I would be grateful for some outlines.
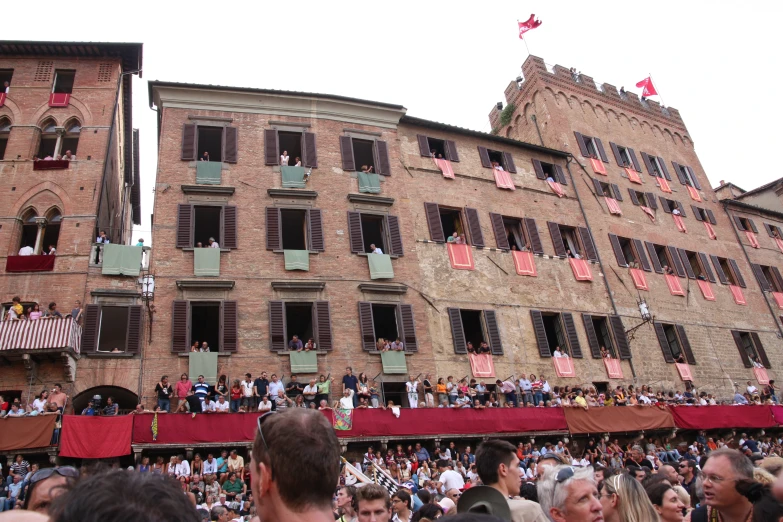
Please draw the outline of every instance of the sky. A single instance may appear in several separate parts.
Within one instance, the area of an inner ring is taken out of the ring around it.
[[[142,225],[134,228],[134,236],[145,236],[149,245],[156,167],[156,113],[149,109],[147,81],[156,80],[328,93],[404,105],[409,115],[489,132],[488,115],[510,81],[520,74],[521,66],[528,53],[517,32],[517,22],[534,13],[544,24],[525,36],[530,52],[548,62],[574,68],[593,78],[638,93],[635,83],[651,74],[665,105],[679,109],[710,182],[730,181],[747,190],[776,179],[781,174],[760,159],[760,151],[774,151],[780,144],[783,107],[775,90],[783,78],[774,49],[780,50],[778,21],[783,13],[783,2],[676,1],[636,2],[558,0],[457,2],[398,0],[394,2],[310,1],[249,3],[229,1],[100,2],[72,0],[68,5],[68,23],[40,23],[46,2],[12,2],[4,6],[5,19],[15,21],[3,26],[2,39],[133,42],[143,42],[143,78],[134,77],[133,118],[141,139]]]

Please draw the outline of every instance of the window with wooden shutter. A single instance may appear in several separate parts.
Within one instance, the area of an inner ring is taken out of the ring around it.
[[[192,237],[193,231],[193,206],[189,204],[178,204],[176,243],[176,248],[190,248],[194,246]]]
[[[303,132],[303,139],[304,143],[303,150],[303,165],[308,168],[318,168],[318,163],[317,150],[316,137],[315,133],[307,132]]]
[[[681,260],[686,273],[689,279],[696,279],[696,276],[691,265],[688,255],[687,251],[683,249],[677,249],[677,251]]]
[[[612,248],[619,266],[623,267],[627,267],[629,266],[624,254],[618,237],[614,234],[609,234],[609,237]]]
[[[567,338],[570,348],[570,355],[574,358],[583,358],[581,347],[575,327],[572,313],[564,312],[561,314],[566,333]]]
[[[614,198],[618,201],[623,201],[623,199],[619,186],[615,184],[611,184],[612,191],[614,195]]]
[[[353,139],[349,136],[340,136],[339,138],[341,153],[342,170],[346,171],[356,171],[353,149]]]
[[[654,329],[660,345],[662,350],[663,355],[665,362],[670,363],[674,363],[674,358],[667,338],[664,329],[663,324],[659,323],[654,323]]]
[[[763,223],[763,225],[766,231],[770,237],[774,237],[773,231],[770,225],[766,223]]]
[[[728,262],[740,287],[742,288],[746,288],[746,284],[744,279],[735,260],[733,259],[728,259]]]
[[[672,246],[666,246],[669,253],[669,257],[672,262],[675,271],[678,276],[682,278],[686,277],[685,269],[681,260],[679,252],[677,248]]]
[[[485,245],[479,219],[478,211],[476,209],[465,207],[465,213],[470,236],[471,244],[476,247],[484,247]]]
[[[671,201],[666,198],[662,197],[664,196],[659,196],[660,201],[661,203],[661,207],[665,213],[671,213],[671,211],[672,207],[670,205]]]
[[[536,175],[537,179],[545,180],[547,176],[546,175],[543,169],[542,164],[540,161],[536,159],[532,159],[532,162],[534,167],[534,171]]]
[[[503,355],[503,351],[496,314],[494,310],[484,310],[484,319],[492,355]]]
[[[86,304],[84,311],[84,319],[81,340],[81,353],[89,353],[97,351],[98,345],[99,326],[101,311],[101,306],[96,304]]]
[[[467,353],[466,341],[460,312],[460,309],[456,308],[447,308],[452,335],[454,350],[456,354],[463,354]]]
[[[184,124],[183,127],[181,151],[181,160],[186,161],[191,161],[196,160],[196,154],[197,124]]]
[[[274,129],[264,129],[264,147],[265,165],[280,165],[279,150],[279,142],[278,131]]]
[[[551,350],[550,350],[544,325],[542,313],[538,310],[531,310],[531,318],[539,352],[541,357],[552,357]]]
[[[609,163],[608,157],[606,153],[602,142],[600,139],[601,138],[593,137],[597,150],[601,160],[605,163]]]
[[[716,279],[714,274],[711,268],[707,255],[704,253],[698,253],[702,268],[710,282],[715,283]]]
[[[649,174],[654,177],[657,177],[657,174],[650,157],[647,153],[643,152],[641,152],[641,156]]]
[[[375,171],[380,175],[389,176],[391,175],[391,166],[387,142],[379,140],[375,140],[375,150],[377,157],[377,163]]]
[[[631,159],[634,169],[635,170],[641,174],[642,170],[635,153],[634,149],[630,148],[626,148],[627,152]]]
[[[631,359],[632,357],[630,347],[624,327],[621,318],[617,315],[609,315],[609,322],[617,348],[619,359]]]
[[[323,228],[322,213],[321,209],[308,209],[308,217],[310,242],[310,251],[319,252],[324,252],[325,250],[324,233]]]
[[[427,136],[417,134],[417,140],[419,145],[420,151],[420,155],[423,157],[431,157],[432,154],[430,150]]]
[[[270,348],[273,351],[282,351],[286,349],[285,312],[285,303],[282,301],[269,301],[269,326]]]
[[[743,363],[744,367],[749,368],[753,367],[750,358],[743,342],[741,332],[732,330],[731,333],[733,337],[739,352],[741,359]]]
[[[453,140],[445,140],[445,144],[446,158],[450,161],[455,162],[459,162],[459,157],[456,144]]]
[[[360,331],[363,349],[367,351],[375,351],[377,348],[375,343],[374,328],[374,323],[372,309],[372,303],[368,302],[358,302],[359,313]]]
[[[753,272],[763,292],[767,292],[771,291],[771,286],[769,282],[763,272],[761,266],[757,264],[751,263],[750,265]]]
[[[333,348],[333,342],[331,318],[330,305],[329,301],[316,301],[314,304],[316,319],[316,337],[317,349],[331,351]]]
[[[757,333],[752,331],[750,334],[753,341],[754,347],[757,354],[762,364],[765,368],[770,369],[771,365],[764,348]]]
[[[680,212],[681,217],[685,218],[687,216],[685,212],[684,207],[681,202],[677,201],[673,202],[675,203]]]
[[[696,365],[696,361],[693,353],[688,339],[683,326],[678,323],[675,327],[679,340],[680,344],[684,357],[688,364]]]
[[[692,210],[694,214],[694,217],[699,221],[704,221],[702,218],[701,211],[700,213],[700,208],[694,205],[691,205]]]
[[[586,145],[584,137],[580,132],[574,132],[579,150],[583,157],[592,157]]]
[[[605,191],[604,190],[602,182],[596,178],[592,178],[593,185],[596,195],[596,196],[603,197],[607,195]]]
[[[746,218],[746,221],[749,226],[754,233],[758,233],[758,230],[754,222],[751,218]]]
[[[637,194],[635,190],[631,188],[627,188],[632,202],[635,206],[639,206],[640,204]]]
[[[237,207],[235,206],[228,205],[223,208],[223,231],[221,248],[234,249],[238,248],[238,228]]]
[[[222,314],[221,321],[221,335],[220,352],[233,353],[237,352],[238,346],[238,301],[228,300],[221,303],[221,310]]]
[[[664,160],[662,157],[658,157],[657,159],[663,174],[667,181],[671,181],[671,177],[669,173]]]
[[[637,239],[632,239],[632,243],[634,244],[636,254],[639,260],[641,266],[643,270],[649,272],[652,270],[649,262],[645,253],[644,247],[642,241]]]
[[[737,229],[741,231],[746,231],[746,228],[743,223],[740,217],[735,215],[733,218],[734,221]]]
[[[559,165],[554,165],[554,167],[556,174],[555,179],[562,185],[567,185],[567,179],[564,172],[562,167]]]
[[[535,219],[531,218],[524,218],[523,220],[527,234],[530,244],[531,250],[536,254],[542,254],[544,253],[542,244],[539,233],[537,227]]]
[[[398,304],[398,310],[401,324],[403,332],[400,336],[404,344],[404,350],[407,352],[414,352],[418,351],[418,345],[416,333],[414,317],[411,304]]]
[[[189,302],[185,300],[174,300],[172,303],[172,352],[179,353],[187,353],[190,348],[189,340],[190,334],[190,311]]]
[[[141,345],[143,334],[142,305],[132,305],[128,307],[128,327],[126,339],[126,353],[139,354],[141,350]]]
[[[656,248],[654,244],[650,242],[645,242],[646,247],[648,251],[653,268],[656,273],[663,273],[663,269],[660,262],[659,258],[657,254]]]
[[[708,209],[705,209],[705,211],[709,220],[710,223],[714,225],[716,224],[716,221],[715,216],[712,210]]]
[[[592,356],[595,359],[600,359],[602,356],[598,339],[592,319],[592,315],[586,314],[582,314],[584,326]]]
[[[490,219],[495,237],[497,246],[497,248],[504,250],[510,250],[510,247],[502,215],[495,213],[489,213]]]
[[[266,207],[266,250],[281,250],[282,248],[280,213],[280,209],[275,207]]]
[[[517,171],[511,153],[503,152],[503,165],[506,171],[510,173],[517,173]]]
[[[577,227],[585,252],[587,259],[591,261],[598,261],[597,251],[590,232],[588,228],[584,227]]]
[[[567,255],[565,247],[559,227],[558,223],[548,222],[547,223],[550,233],[555,251],[555,252],[558,257],[565,258]]]
[[[238,163],[238,130],[236,127],[228,126],[223,129],[223,148],[222,161],[229,163]]]
[[[446,238],[443,230],[443,226],[440,217],[439,207],[438,204],[425,202],[425,212],[431,240],[437,242],[445,242]]]
[[[625,160],[620,154],[619,148],[618,147],[614,142],[610,142],[610,147],[613,153],[613,155],[616,161],[618,166],[623,167],[625,167]]]
[[[711,260],[716,274],[719,280],[723,284],[729,284],[728,278],[727,278],[725,273],[722,268],[720,261],[718,257],[714,255],[710,255]]]
[[[398,216],[390,215],[386,217],[388,228],[390,243],[389,254],[393,256],[403,256],[404,254],[400,225]]]
[[[658,206],[655,195],[653,193],[649,192],[644,194],[646,194],[647,203],[652,210],[657,210]]]
[[[478,150],[481,163],[483,168],[491,168],[491,163],[488,150],[486,147],[478,146]]]
[[[681,184],[686,185],[688,184],[687,179],[684,174],[683,174],[681,165],[676,162],[672,161],[672,164],[674,168],[675,173],[677,176]]]

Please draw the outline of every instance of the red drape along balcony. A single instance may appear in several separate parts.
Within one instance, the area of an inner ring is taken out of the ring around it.
[[[66,160],[45,160],[41,159],[33,162],[33,170],[51,170],[68,169],[69,167],[70,161]]]
[[[30,272],[53,271],[56,256],[40,255],[33,255],[29,256],[8,256],[6,264],[6,272]]]

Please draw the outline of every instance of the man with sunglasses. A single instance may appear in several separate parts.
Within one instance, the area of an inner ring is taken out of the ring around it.
[[[543,476],[538,484],[537,489],[540,506],[552,522],[600,522],[604,520],[600,498],[595,479],[593,469],[589,467],[555,466],[546,469]]]
[[[252,450],[251,479],[252,492],[260,520],[295,522],[333,522],[332,497],[340,473],[340,446],[332,426],[323,414],[317,411],[299,408],[292,408],[280,413],[270,412],[258,417],[258,428]]]
[[[46,468],[39,470],[32,475],[29,480],[29,484],[24,501],[23,509],[38,512],[44,514],[48,514],[48,509],[51,503],[55,498],[68,491],[78,478],[80,474],[76,468],[69,466],[55,468]]]
[[[698,471],[696,468],[696,464],[694,461],[683,458],[678,464],[678,474],[681,478],[680,482],[683,487],[691,496],[691,507],[695,507],[699,497],[695,494],[695,485],[698,475]]]

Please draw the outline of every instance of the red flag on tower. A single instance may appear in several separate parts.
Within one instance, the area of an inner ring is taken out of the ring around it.
[[[636,84],[636,87],[643,88],[642,96],[647,97],[654,95],[658,95],[658,94],[652,82],[651,77],[648,77],[641,81]]]
[[[529,19],[524,22],[518,22],[519,28],[519,38],[523,40],[523,35],[528,31],[536,28],[542,24],[541,20],[536,20],[534,14],[531,14]]]

